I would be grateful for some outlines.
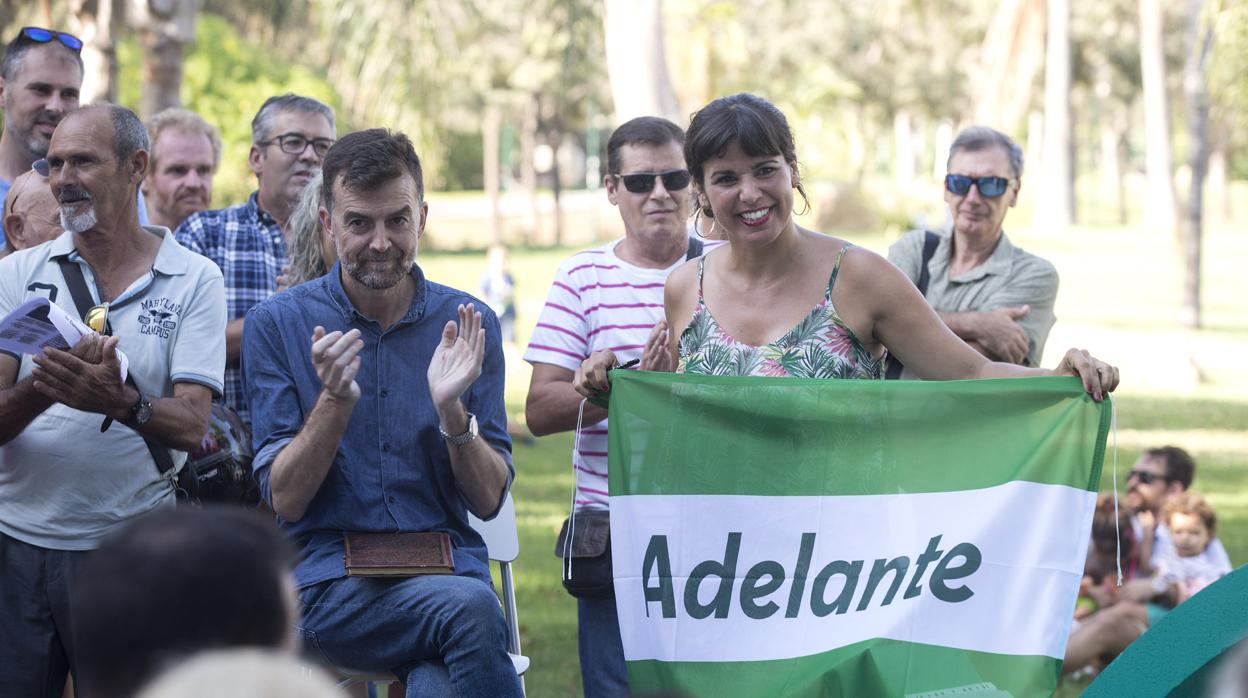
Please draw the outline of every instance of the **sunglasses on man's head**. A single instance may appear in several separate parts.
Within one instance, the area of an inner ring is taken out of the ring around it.
[[[686,169],[668,171],[660,173],[635,173],[622,175],[618,174],[613,176],[622,180],[626,190],[633,193],[647,193],[653,190],[655,179],[660,177],[665,189],[669,191],[677,191],[688,187],[691,181],[691,175]]]
[[[28,26],[20,30],[19,37],[33,42],[42,44],[57,40],[66,47],[76,52],[82,51],[83,41],[77,37],[67,33],[36,27]]]
[[[1139,480],[1141,484],[1147,485],[1164,478],[1161,474],[1140,470],[1133,469],[1128,472],[1125,479],[1129,482],[1133,477]]]
[[[1010,180],[1004,177],[994,176],[971,177],[965,175],[947,174],[945,181],[945,186],[948,191],[959,196],[966,195],[969,191],[972,184],[977,187],[981,196],[992,198],[1000,197],[1004,194],[1008,187]]]

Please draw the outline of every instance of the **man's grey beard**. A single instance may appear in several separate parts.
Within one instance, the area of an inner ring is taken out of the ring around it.
[[[376,290],[386,290],[394,287],[408,274],[415,261],[415,248],[410,255],[401,259],[398,270],[392,269],[380,272],[365,268],[364,263],[370,261],[377,261],[366,259],[349,263],[344,262],[344,267],[350,277],[364,286]]]
[[[61,206],[59,210],[62,229],[74,233],[81,233],[94,227],[98,223],[97,214],[93,204],[88,207],[86,211],[74,216],[67,215],[65,206]]]

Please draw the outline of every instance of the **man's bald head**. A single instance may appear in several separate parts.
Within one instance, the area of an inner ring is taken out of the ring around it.
[[[59,225],[59,214],[57,202],[51,190],[47,179],[31,169],[15,179],[4,201],[3,216],[5,234],[9,247],[15,250],[25,249],[56,238],[62,231]]]

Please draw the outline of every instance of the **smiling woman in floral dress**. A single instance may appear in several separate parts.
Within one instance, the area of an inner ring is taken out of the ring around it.
[[[1080,350],[1070,349],[1055,369],[1028,368],[989,360],[951,333],[907,277],[884,258],[847,241],[798,227],[794,220],[795,191],[805,201],[792,134],[785,117],[772,103],[749,93],[716,99],[694,115],[687,133],[684,159],[693,177],[698,213],[712,218],[715,235],[729,242],[672,272],[665,286],[665,327],[657,328],[641,368],[703,374],[781,376],[824,378],[881,378],[883,357],[890,351],[922,379],[941,380],[1076,374],[1097,401],[1118,384],[1118,370]],[[574,381],[582,395],[608,389],[606,374],[616,358],[605,350],[586,359]]]

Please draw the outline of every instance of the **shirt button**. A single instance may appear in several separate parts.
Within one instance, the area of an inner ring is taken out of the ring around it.
[[[385,398],[389,396],[389,391],[390,390],[382,388],[379,393],[381,398]]]
[[[390,450],[390,445],[387,443],[383,443],[382,446],[382,451],[388,453]]]
[[[389,496],[388,495],[387,500],[390,504],[394,504],[398,500],[393,496]]]

